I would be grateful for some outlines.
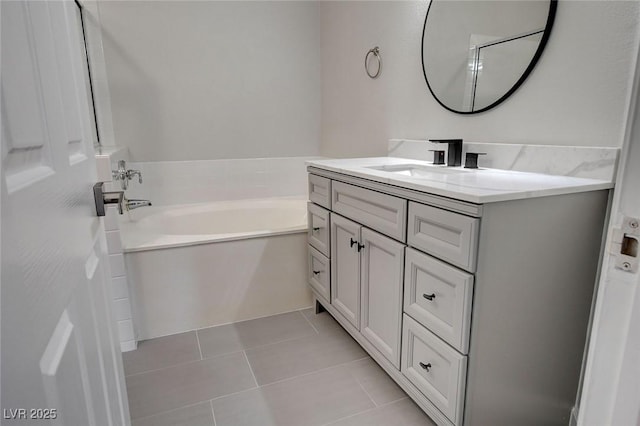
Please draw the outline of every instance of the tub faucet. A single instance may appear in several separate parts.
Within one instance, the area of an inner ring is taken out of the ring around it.
[[[127,169],[125,160],[119,160],[118,163],[118,169],[112,171],[113,180],[117,181],[121,181],[121,186],[122,190],[127,190],[130,179],[131,181],[136,175],[140,184],[142,184],[142,176],[141,171],[137,170]]]
[[[148,206],[152,206],[152,203],[148,200],[134,199],[128,200],[130,199],[126,199],[124,203],[124,206],[127,211],[133,210],[142,207]]]

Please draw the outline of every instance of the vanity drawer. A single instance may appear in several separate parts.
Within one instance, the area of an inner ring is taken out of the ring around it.
[[[424,251],[470,272],[474,272],[476,267],[476,252],[479,228],[479,219],[470,217],[433,207],[409,201],[408,227],[407,238],[408,244]]]
[[[330,295],[330,263],[329,259],[313,247],[309,245],[308,248],[309,257],[308,266],[308,281],[311,287],[321,296],[325,299],[326,304],[331,300]]]
[[[308,212],[307,216],[308,224],[308,242],[327,257],[330,257],[330,226],[329,211],[310,202],[308,202]]]
[[[315,203],[320,205],[328,209],[331,209],[331,180],[317,175],[309,174],[308,179],[308,185],[309,199]]]
[[[467,361],[467,357],[460,354],[408,316],[404,315],[403,327],[402,356],[401,371],[432,403],[456,425],[461,424],[465,390]]]
[[[400,241],[405,242],[407,200],[336,181],[332,181],[332,201],[333,211],[352,219],[377,231]]]
[[[446,263],[411,248],[407,248],[405,263],[404,311],[409,315],[462,353],[468,353],[468,348],[474,279],[473,275],[460,270]]]

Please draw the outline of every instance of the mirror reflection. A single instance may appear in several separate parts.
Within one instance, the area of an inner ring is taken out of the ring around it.
[[[493,1],[476,0],[468,1],[432,0],[425,21],[422,45],[422,57],[424,74],[430,90],[439,103],[451,111],[462,113],[471,113],[484,111],[497,105],[509,96],[524,80],[535,64],[543,49],[549,34],[555,12],[556,2],[547,0]]]

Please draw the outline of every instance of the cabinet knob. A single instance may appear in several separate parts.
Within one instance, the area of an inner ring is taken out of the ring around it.
[[[428,300],[431,301],[434,299],[435,299],[436,295],[432,293],[431,295],[423,294],[423,297]]]
[[[419,363],[419,364],[421,368],[422,368],[428,372],[429,372],[431,367],[432,367],[431,363],[425,364],[422,362]]]
[[[322,272],[322,271],[317,270],[319,271],[314,270],[313,273],[315,275],[317,275]]]
[[[357,250],[359,252],[366,246],[363,244],[358,243]]]
[[[320,229],[320,227],[313,227],[312,230],[313,228],[313,232],[318,232]]]
[[[359,244],[358,241],[357,241],[352,238],[350,240],[350,247],[352,247],[356,244],[360,245]]]

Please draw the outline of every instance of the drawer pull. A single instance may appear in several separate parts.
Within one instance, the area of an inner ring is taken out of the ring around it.
[[[423,294],[423,297],[428,300],[431,301],[437,296],[434,294],[429,295],[425,294]]]
[[[358,244],[358,247],[359,245],[358,241],[357,241],[352,238],[350,240],[350,247],[352,247],[356,244]]]
[[[313,228],[313,232],[318,232],[320,229],[320,227],[313,227],[312,230]]]
[[[322,271],[317,270],[319,271],[314,270],[313,273],[315,275],[317,275],[322,272]]]
[[[429,372],[431,367],[432,367],[431,363],[425,364],[421,362],[419,362],[420,367]]]

